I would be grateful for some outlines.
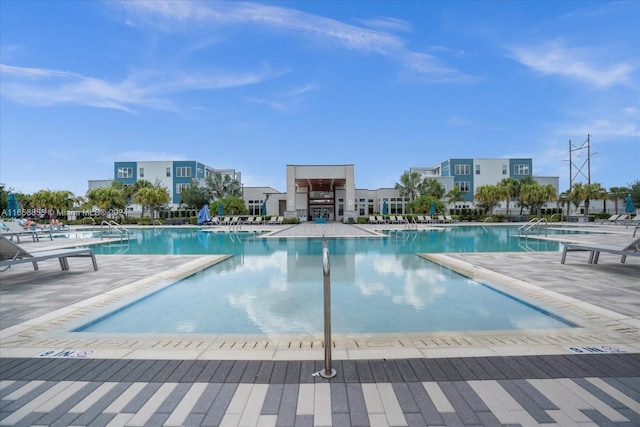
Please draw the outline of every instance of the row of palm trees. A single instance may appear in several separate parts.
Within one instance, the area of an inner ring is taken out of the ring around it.
[[[510,201],[518,200],[520,207],[520,215],[525,207],[540,216],[544,204],[553,201],[557,202],[559,207],[566,207],[568,212],[569,205],[573,204],[576,209],[584,202],[584,216],[588,215],[590,200],[612,200],[615,204],[617,213],[619,201],[632,191],[630,187],[613,187],[608,191],[598,183],[589,184],[577,183],[573,184],[572,188],[558,195],[553,185],[537,183],[532,177],[526,177],[521,179],[505,178],[496,184],[479,186],[475,192],[475,200],[479,207],[486,208],[489,214],[493,216],[493,210],[500,202],[504,201],[506,205],[506,214],[509,215]],[[400,182],[395,185],[401,196],[410,199],[409,208],[416,212],[425,212],[425,202],[432,200],[438,202],[443,199],[452,204],[465,201],[462,191],[456,186],[445,194],[444,188],[439,181],[434,178],[423,178],[419,172],[405,172],[400,178]],[[633,186],[640,186],[640,182],[636,182]],[[439,204],[439,210],[443,205]]]
[[[142,216],[149,212],[152,222],[156,214],[166,208],[170,200],[169,190],[159,183],[153,184],[146,180],[139,180],[132,185],[126,185],[120,181],[114,181],[110,186],[91,189],[83,196],[76,197],[71,191],[63,190],[41,190],[30,195],[20,193],[16,194],[21,210],[34,216],[47,215],[54,217],[64,212],[73,211],[96,212],[96,207],[103,216],[115,217],[120,214],[124,214],[126,206],[130,204],[137,204],[142,206]],[[181,205],[186,208],[198,209],[204,205],[208,205],[213,200],[227,200],[227,198],[238,198],[241,194],[241,187],[239,181],[219,172],[206,177],[204,187],[195,181],[181,192]],[[226,201],[230,206],[230,210],[237,205],[236,200]],[[3,195],[2,200],[6,201],[7,192],[2,189]]]

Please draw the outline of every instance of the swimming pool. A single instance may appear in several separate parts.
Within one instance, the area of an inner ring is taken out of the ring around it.
[[[193,253],[195,245],[187,243],[191,239],[197,239],[201,251],[205,249],[211,253],[234,253],[229,259],[120,307],[112,307],[105,315],[87,322],[75,331],[122,333],[230,333],[253,334],[317,334],[323,331],[322,240],[318,238],[266,239],[252,233],[199,233],[195,230],[191,232],[180,231],[182,238],[171,244],[173,253]],[[393,233],[383,238],[344,238],[328,239],[331,258],[332,326],[335,333],[376,333],[566,328],[574,325],[533,306],[417,256],[416,252],[436,251],[453,243],[435,243],[446,232],[419,233]],[[480,245],[474,240],[457,249],[497,248],[489,244]],[[468,233],[456,233],[456,239],[468,240]],[[499,247],[514,239],[506,234]]]
[[[361,252],[392,253],[419,253],[488,252],[555,251],[560,251],[560,242],[534,238],[535,236],[526,239],[518,237],[518,228],[505,226],[457,226],[417,231],[413,230],[389,231],[385,232],[386,237],[360,237],[353,242],[354,250]],[[134,255],[167,254],[186,255],[209,254],[260,255],[271,253],[286,244],[287,239],[274,237],[264,238],[261,233],[249,232],[209,232],[194,228],[179,229],[167,228],[158,229],[131,229],[131,240],[121,243],[100,244],[92,246],[97,254],[129,254]],[[549,234],[556,235],[577,233],[570,230],[550,229]]]

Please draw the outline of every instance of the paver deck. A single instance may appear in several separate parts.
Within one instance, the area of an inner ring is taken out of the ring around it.
[[[323,339],[315,336],[107,336],[96,334],[77,338],[64,326],[108,303],[141,292],[159,281],[176,279],[219,261],[219,256],[143,256],[121,255],[97,256],[100,270],[95,273],[87,260],[70,260],[71,271],[61,272],[57,262],[43,262],[37,272],[23,264],[0,274],[0,425],[502,425],[640,425],[640,259],[631,256],[621,265],[617,256],[602,254],[598,265],[587,264],[587,254],[570,254],[565,265],[560,265],[560,253],[504,253],[424,254],[431,260],[553,310],[559,310],[582,327],[567,332],[537,331],[334,336],[334,367],[338,374],[329,381],[315,374],[323,369]],[[381,227],[376,225],[355,226],[331,223],[273,227],[276,236],[295,237],[305,235],[347,236],[370,235]],[[632,230],[614,226],[596,226],[611,233],[571,236],[572,240],[618,244],[630,242]],[[55,242],[23,243],[30,248],[60,244]]]

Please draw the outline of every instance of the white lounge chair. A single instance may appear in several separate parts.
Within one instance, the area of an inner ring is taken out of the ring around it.
[[[282,225],[284,221],[284,217],[280,216],[278,216],[275,222],[275,224],[280,225]]]
[[[604,219],[601,221],[601,225],[607,222],[607,224],[616,223],[616,221],[622,217],[624,215],[614,214],[616,215],[611,215],[608,219]]]
[[[561,260],[561,264],[565,263],[567,252],[578,251],[585,251],[590,252],[589,258],[588,260],[589,264],[597,264],[598,262],[600,253],[603,252],[619,255],[621,255],[621,263],[625,262],[627,256],[640,256],[640,238],[633,240],[630,244],[624,246],[620,246],[599,244],[595,243],[591,244],[582,244],[568,243],[564,245]]]
[[[384,218],[382,217],[384,216],[379,215],[375,217],[377,218],[376,219],[379,225],[380,224],[385,224],[386,222]]]
[[[368,223],[371,224],[378,224],[378,222],[376,218],[374,217],[376,216],[370,215],[368,219]]]
[[[22,263],[32,263],[35,271],[39,269],[37,262],[52,259],[58,259],[62,270],[65,271],[69,270],[68,258],[73,257],[91,257],[94,270],[97,271],[98,267],[93,249],[89,248],[56,249],[35,251],[29,252],[10,240],[3,236],[0,236],[0,271],[4,271],[14,265]]]
[[[264,220],[262,216],[256,216],[251,223],[253,225],[260,225],[262,224]]]

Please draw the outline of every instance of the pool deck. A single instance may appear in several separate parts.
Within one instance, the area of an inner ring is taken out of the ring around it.
[[[640,257],[628,257],[624,265],[617,256],[603,253],[597,265],[588,264],[586,252],[569,253],[563,266],[558,252],[421,254],[426,258],[553,312],[579,325],[573,329],[404,334],[333,335],[332,339],[333,367],[338,374],[329,380],[314,374],[324,370],[323,336],[171,335],[113,335],[69,333],[69,329],[83,316],[96,315],[109,306],[173,281],[220,261],[222,256],[129,255],[98,255],[99,271],[94,272],[88,259],[69,259],[70,271],[62,272],[56,260],[41,262],[38,272],[25,263],[0,273],[0,425],[467,425],[640,425]],[[269,237],[340,236],[377,236],[381,228],[403,230],[403,225],[357,225],[304,223],[297,226],[243,226],[242,231],[270,231]],[[632,227],[585,224],[580,229],[604,232],[545,238],[621,245],[632,241]],[[66,239],[23,241],[23,248],[59,247]],[[406,233],[461,225],[431,225],[422,225]],[[211,232],[226,232],[228,228],[209,228]]]

